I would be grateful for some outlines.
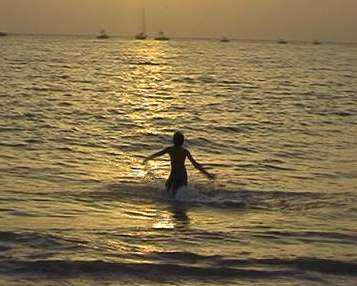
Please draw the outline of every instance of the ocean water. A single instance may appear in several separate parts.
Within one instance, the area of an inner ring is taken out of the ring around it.
[[[135,41],[115,38],[102,42],[88,37],[11,36],[0,39],[0,285],[223,285],[357,285],[357,45],[295,43],[280,45],[273,42],[240,41],[228,43],[181,40],[167,42]],[[169,171],[169,160],[164,157],[143,165],[144,157],[170,144],[172,133],[177,130],[183,131],[187,139],[186,145],[196,159],[218,176],[215,182],[208,181],[187,163],[191,185],[178,193],[176,201],[164,193],[164,183]]]

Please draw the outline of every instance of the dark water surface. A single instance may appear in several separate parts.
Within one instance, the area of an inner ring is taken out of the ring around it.
[[[266,42],[234,42],[224,44],[212,41],[141,42],[118,39],[99,41],[83,37],[36,37],[13,36],[0,39],[0,285],[223,285],[357,285],[357,45],[328,44],[317,46],[301,43],[282,45]],[[189,167],[191,186],[179,193],[176,202],[162,192],[169,165],[168,158],[151,162],[146,166],[141,164],[143,157],[171,143],[172,132],[179,129],[187,135],[187,146],[196,158],[218,176],[213,184]]]

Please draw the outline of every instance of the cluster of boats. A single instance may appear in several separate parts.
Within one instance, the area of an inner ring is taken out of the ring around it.
[[[149,38],[146,32],[146,28],[144,24],[142,32],[141,32],[134,36],[136,40],[145,40]],[[161,41],[168,41],[171,39],[165,35],[161,30],[155,38],[154,36],[154,40]],[[103,28],[98,35],[96,37],[97,39],[104,40],[109,39],[110,37]],[[219,41],[223,43],[227,43],[231,41],[230,39],[226,37],[222,37]],[[290,43],[286,40],[284,39],[280,39],[276,42],[279,44],[286,44]],[[314,45],[321,45],[322,43],[321,41],[316,40],[311,43]],[[0,31],[0,37],[4,37],[8,35],[7,33],[3,32]]]
[[[156,37],[154,39],[158,41],[168,41],[171,39],[165,35],[164,32],[160,31]],[[105,39],[109,39],[111,37],[104,31],[106,30],[101,30],[99,34],[95,37],[98,39],[105,40]],[[144,32],[140,32],[139,34],[135,35],[135,39],[138,40],[145,40],[149,38],[147,34]]]
[[[146,18],[145,9],[143,9],[142,14],[142,21],[141,32],[135,35],[135,39],[138,40],[145,40],[149,38],[149,37],[146,30]],[[156,37],[154,37],[154,40],[159,41],[169,41],[170,39],[171,38],[167,37],[163,31],[160,31]],[[103,28],[98,35],[95,37],[100,40],[105,40],[110,38],[110,37]],[[223,43],[228,43],[232,40],[226,37],[222,37],[219,41]],[[284,39],[280,39],[276,42],[279,44],[289,44],[287,43],[289,42]],[[316,40],[311,43],[314,45],[318,45],[323,44],[319,41]],[[0,37],[3,37],[8,35],[7,33],[3,32],[0,31]]]
[[[141,32],[135,35],[135,39],[138,40],[145,40],[149,38],[149,37],[146,30],[146,16],[145,9],[143,9],[142,14],[142,21]],[[161,41],[169,41],[170,39],[171,38],[167,37],[163,31],[160,31],[156,37],[154,37],[154,40]],[[105,30],[102,30],[98,36],[97,34],[97,39],[107,39],[109,38],[108,34],[106,34]],[[232,40],[224,36],[220,40],[219,38],[219,42],[226,43],[232,42],[230,41]],[[280,39],[276,42],[279,44],[288,44],[288,41],[284,39]],[[323,44],[319,41],[316,40],[311,43],[314,45],[319,45]]]
[[[142,16],[142,23],[141,32],[135,35],[135,39],[138,40],[145,40],[149,38],[149,37],[146,31],[146,18],[145,9],[143,9]],[[163,31],[160,31],[156,37],[154,39],[158,41],[168,41],[171,39],[165,35]],[[97,39],[107,39],[109,38],[108,34],[106,34],[105,30],[101,30],[100,34],[97,37]]]
[[[277,43],[280,44],[288,44],[288,41],[284,39],[279,39]],[[317,40],[315,40],[311,43],[314,45],[320,45],[323,43]]]
[[[149,38],[146,27],[146,16],[145,9],[143,9],[142,14],[141,32],[135,35],[135,39],[138,40],[145,40]],[[153,38],[154,40],[161,41],[169,41],[170,39],[171,38],[167,37],[163,31],[160,31],[157,36]],[[108,34],[106,33],[104,29],[97,35],[97,39],[108,39],[110,38]],[[219,38],[219,42],[224,43],[228,43],[232,40],[224,36],[220,40]],[[276,42],[279,44],[288,44],[288,41],[284,39],[280,39]],[[322,42],[316,40],[311,43],[314,45],[320,45],[321,43]]]
[[[141,32],[135,35],[135,39],[138,40],[145,40],[149,38],[148,33],[147,35],[146,20],[146,12],[144,8],[142,11],[142,15]],[[162,31],[160,31],[157,36],[153,38],[154,40],[159,41],[168,41],[171,39]],[[109,37],[105,30],[101,30],[100,34],[98,36],[97,34],[97,39],[108,39]],[[230,41],[231,40],[226,37],[224,37],[219,41],[225,43]]]

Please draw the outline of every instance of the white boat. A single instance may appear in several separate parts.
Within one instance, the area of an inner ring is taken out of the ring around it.
[[[147,35],[145,33],[142,32],[138,34],[135,36],[136,41],[137,40],[146,40],[147,39]]]
[[[171,40],[163,33],[165,32],[160,31],[157,37],[155,37],[155,40],[160,41],[166,41]]]
[[[109,39],[109,37],[106,33],[104,29],[100,31],[100,34],[95,38],[100,39]]]
[[[229,40],[227,37],[223,37],[220,39],[220,43],[221,42],[225,43],[230,42],[230,38]]]
[[[279,39],[277,43],[280,44],[287,44],[288,42],[284,39]]]
[[[143,9],[142,18],[142,28],[141,26],[142,31],[139,34],[135,35],[135,39],[139,40],[143,40],[147,39],[146,26],[146,16],[145,9]]]

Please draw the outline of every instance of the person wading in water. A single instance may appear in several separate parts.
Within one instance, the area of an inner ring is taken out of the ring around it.
[[[171,161],[171,170],[170,175],[166,182],[166,189],[169,193],[171,191],[173,194],[175,196],[179,188],[187,186],[188,182],[187,171],[186,172],[185,161],[187,157],[194,167],[210,179],[215,179],[215,175],[208,173],[205,168],[196,161],[188,150],[182,147],[185,139],[183,134],[180,132],[176,132],[173,137],[173,141],[174,145],[164,149],[148,157],[144,161],[145,164],[148,161],[156,158],[166,154],[169,154]]]

